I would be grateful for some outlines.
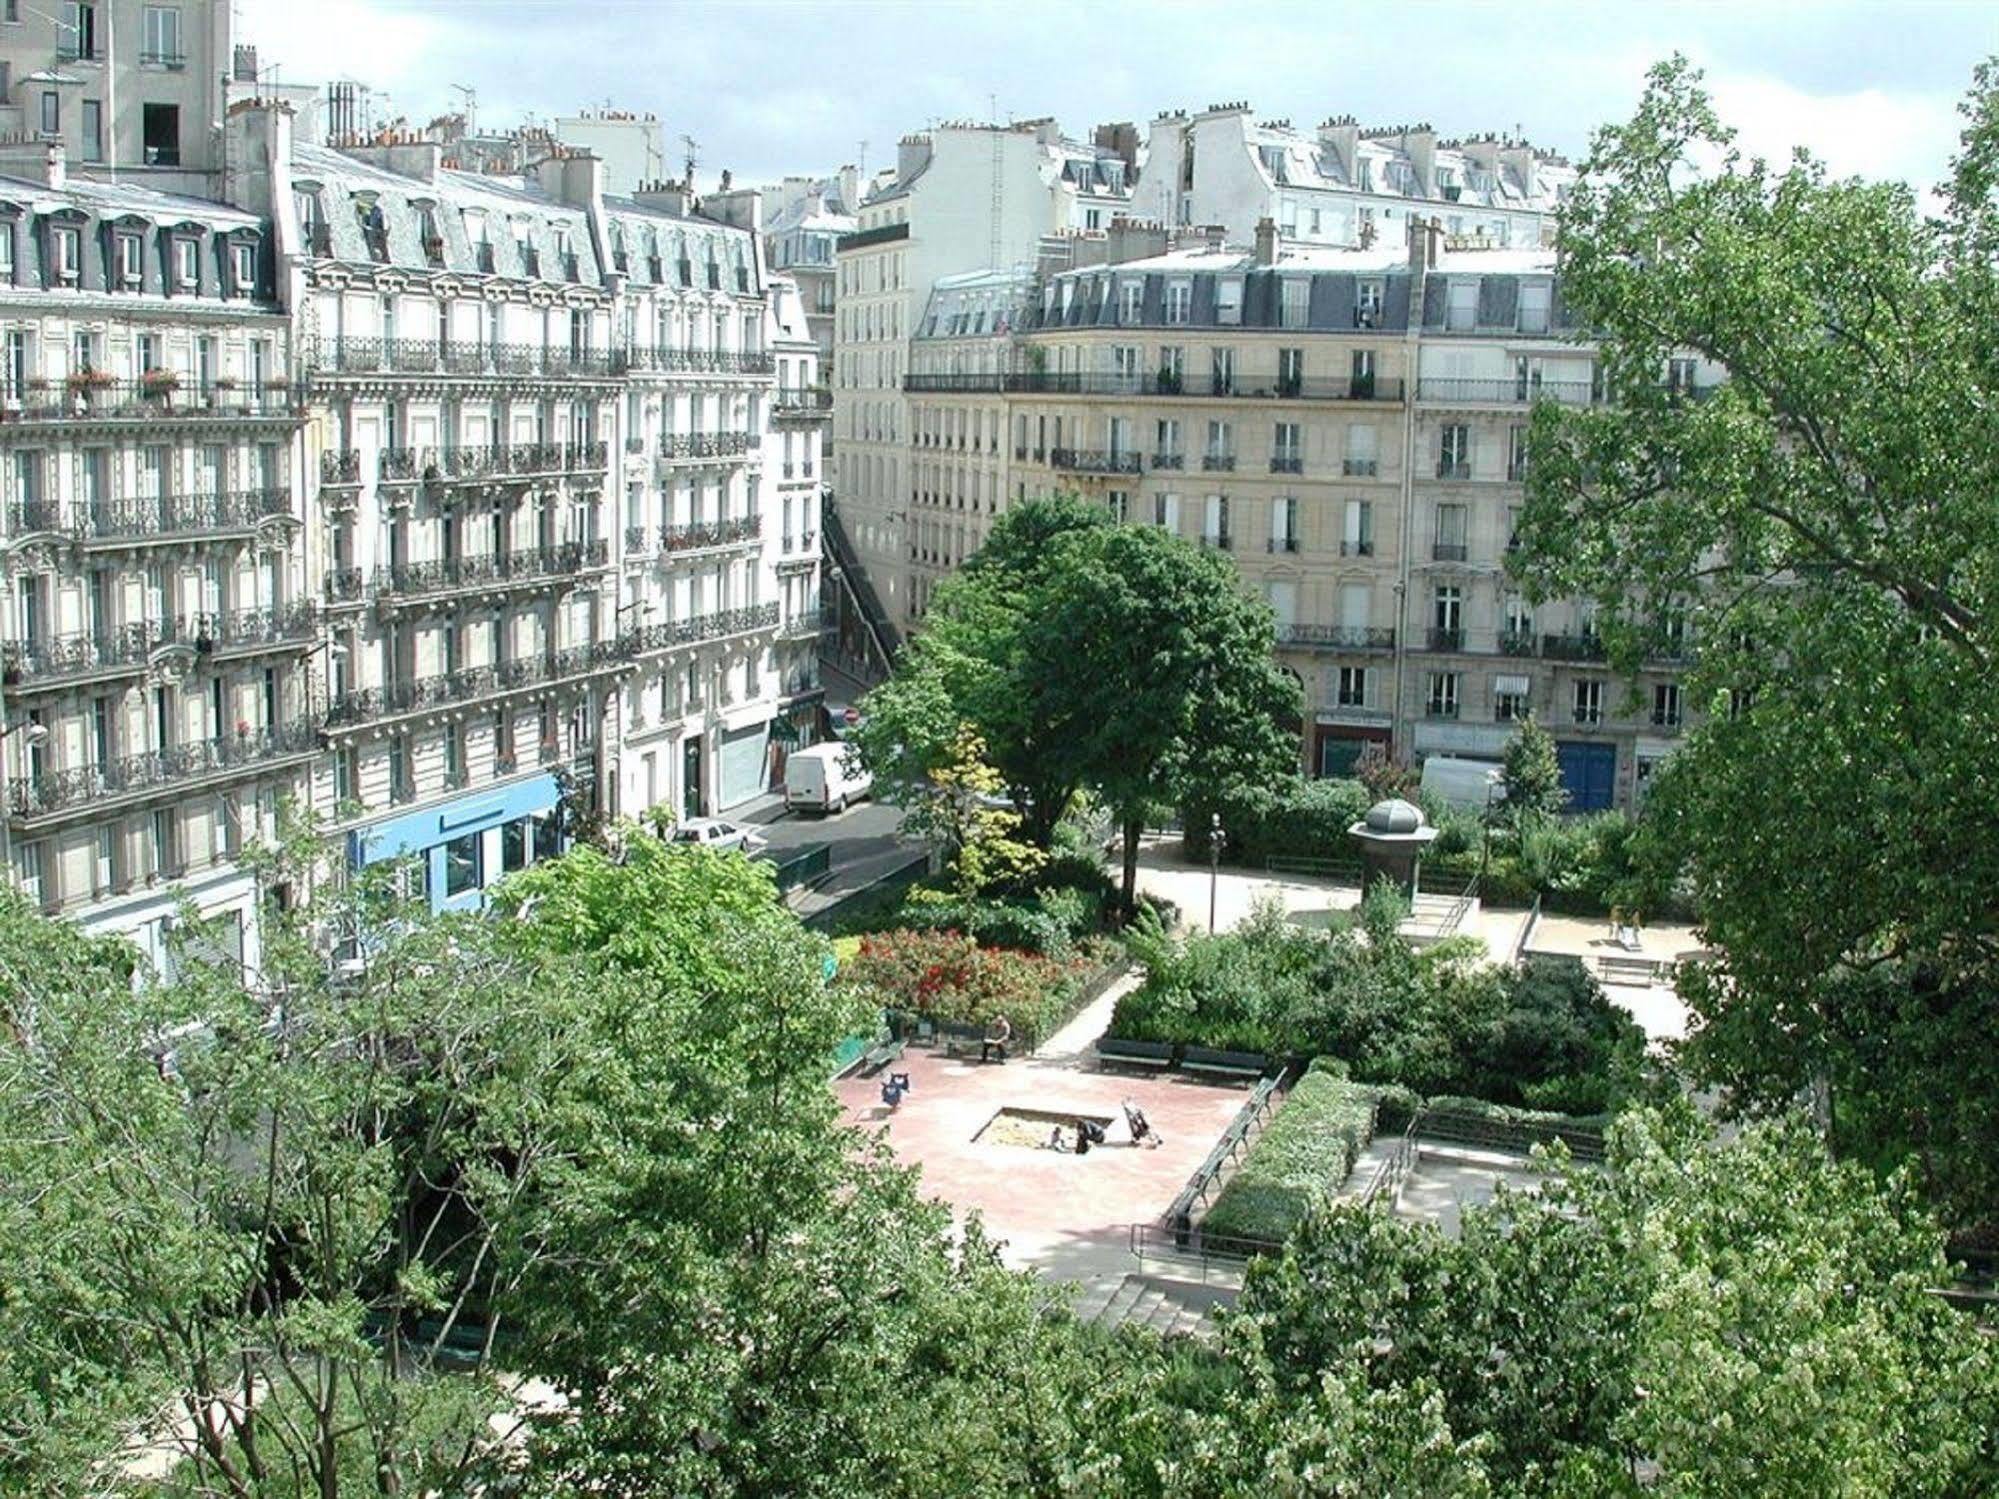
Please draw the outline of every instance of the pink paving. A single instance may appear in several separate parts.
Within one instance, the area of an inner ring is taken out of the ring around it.
[[[1245,1100],[1247,1090],[1166,1077],[1095,1071],[1088,1053],[1014,1059],[1004,1064],[971,1064],[912,1046],[905,1058],[874,1078],[846,1077],[833,1085],[851,1123],[883,1131],[899,1160],[920,1166],[925,1188],[960,1212],[979,1210],[992,1237],[1006,1241],[1008,1262],[1061,1279],[1081,1279],[1124,1270],[1128,1225],[1155,1219],[1171,1202]],[[1109,1143],[1083,1156],[974,1139],[1003,1106],[1114,1117]],[[1165,1142],[1156,1149],[1130,1146],[1119,1106],[1125,1097],[1136,1100]],[[910,1074],[912,1089],[892,1115],[880,1101],[880,1083],[894,1070]]]

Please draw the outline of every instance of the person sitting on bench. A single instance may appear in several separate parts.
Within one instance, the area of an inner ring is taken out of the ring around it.
[[[1145,1144],[1156,1149],[1161,1143],[1160,1137],[1150,1124],[1142,1109],[1133,1100],[1127,1099],[1122,1105],[1133,1145]]]
[[[1007,1051],[1013,1037],[1013,1032],[1008,1018],[1003,1014],[996,1018],[988,1033],[981,1043],[981,1063],[994,1059],[995,1055],[1000,1063],[1004,1064],[1007,1059]]]

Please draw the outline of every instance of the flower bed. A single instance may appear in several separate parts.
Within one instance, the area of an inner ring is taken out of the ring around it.
[[[1079,996],[1104,967],[1102,952],[1057,959],[1012,949],[984,947],[960,932],[899,930],[862,936],[858,949],[841,970],[841,982],[871,990],[886,1009],[908,1013],[941,1024],[987,1027],[1004,1014],[1023,1048],[1031,1048],[1072,1014]]]

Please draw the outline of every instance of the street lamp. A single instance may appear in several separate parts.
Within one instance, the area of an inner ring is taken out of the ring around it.
[[[1219,812],[1211,813],[1210,838],[1211,875],[1209,926],[1211,936],[1216,933],[1219,856],[1222,834],[1222,821]]]

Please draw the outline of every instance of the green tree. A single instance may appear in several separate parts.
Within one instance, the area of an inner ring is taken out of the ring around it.
[[[1567,800],[1553,736],[1531,716],[1522,721],[1506,744],[1502,755],[1503,813],[1513,824],[1558,813]]]
[[[1655,787],[1649,820],[1690,854],[1715,965],[1690,976],[1691,1061],[1742,1108],[1780,1109],[1806,1089],[1822,1093],[1838,1145],[1888,1165],[1914,1157],[1937,1198],[1959,1219],[1990,1218],[1999,1199],[1999,1085],[1989,1039],[1999,1022],[1999,790],[1993,589],[1999,585],[1999,337],[1999,91],[1983,67],[1965,106],[1966,132],[1940,217],[1926,217],[1909,186],[1833,179],[1805,155],[1779,167],[1742,156],[1685,62],[1659,66],[1634,117],[1599,133],[1561,224],[1562,300],[1600,344],[1606,402],[1586,411],[1545,404],[1535,414],[1520,568],[1532,594],[1592,596],[1613,658],[1628,667],[1695,642],[1688,694],[1707,714]],[[1725,380],[1709,389],[1668,377],[1669,360],[1688,355]]]
[[[952,875],[953,892],[960,903],[974,902],[995,885],[1025,879],[1046,862],[1047,854],[1017,837],[1023,821],[1019,813],[998,803],[1005,784],[1002,775],[985,761],[984,741],[968,724],[961,728],[948,761],[934,770],[914,800],[906,800],[902,833],[923,838],[939,851]]]

